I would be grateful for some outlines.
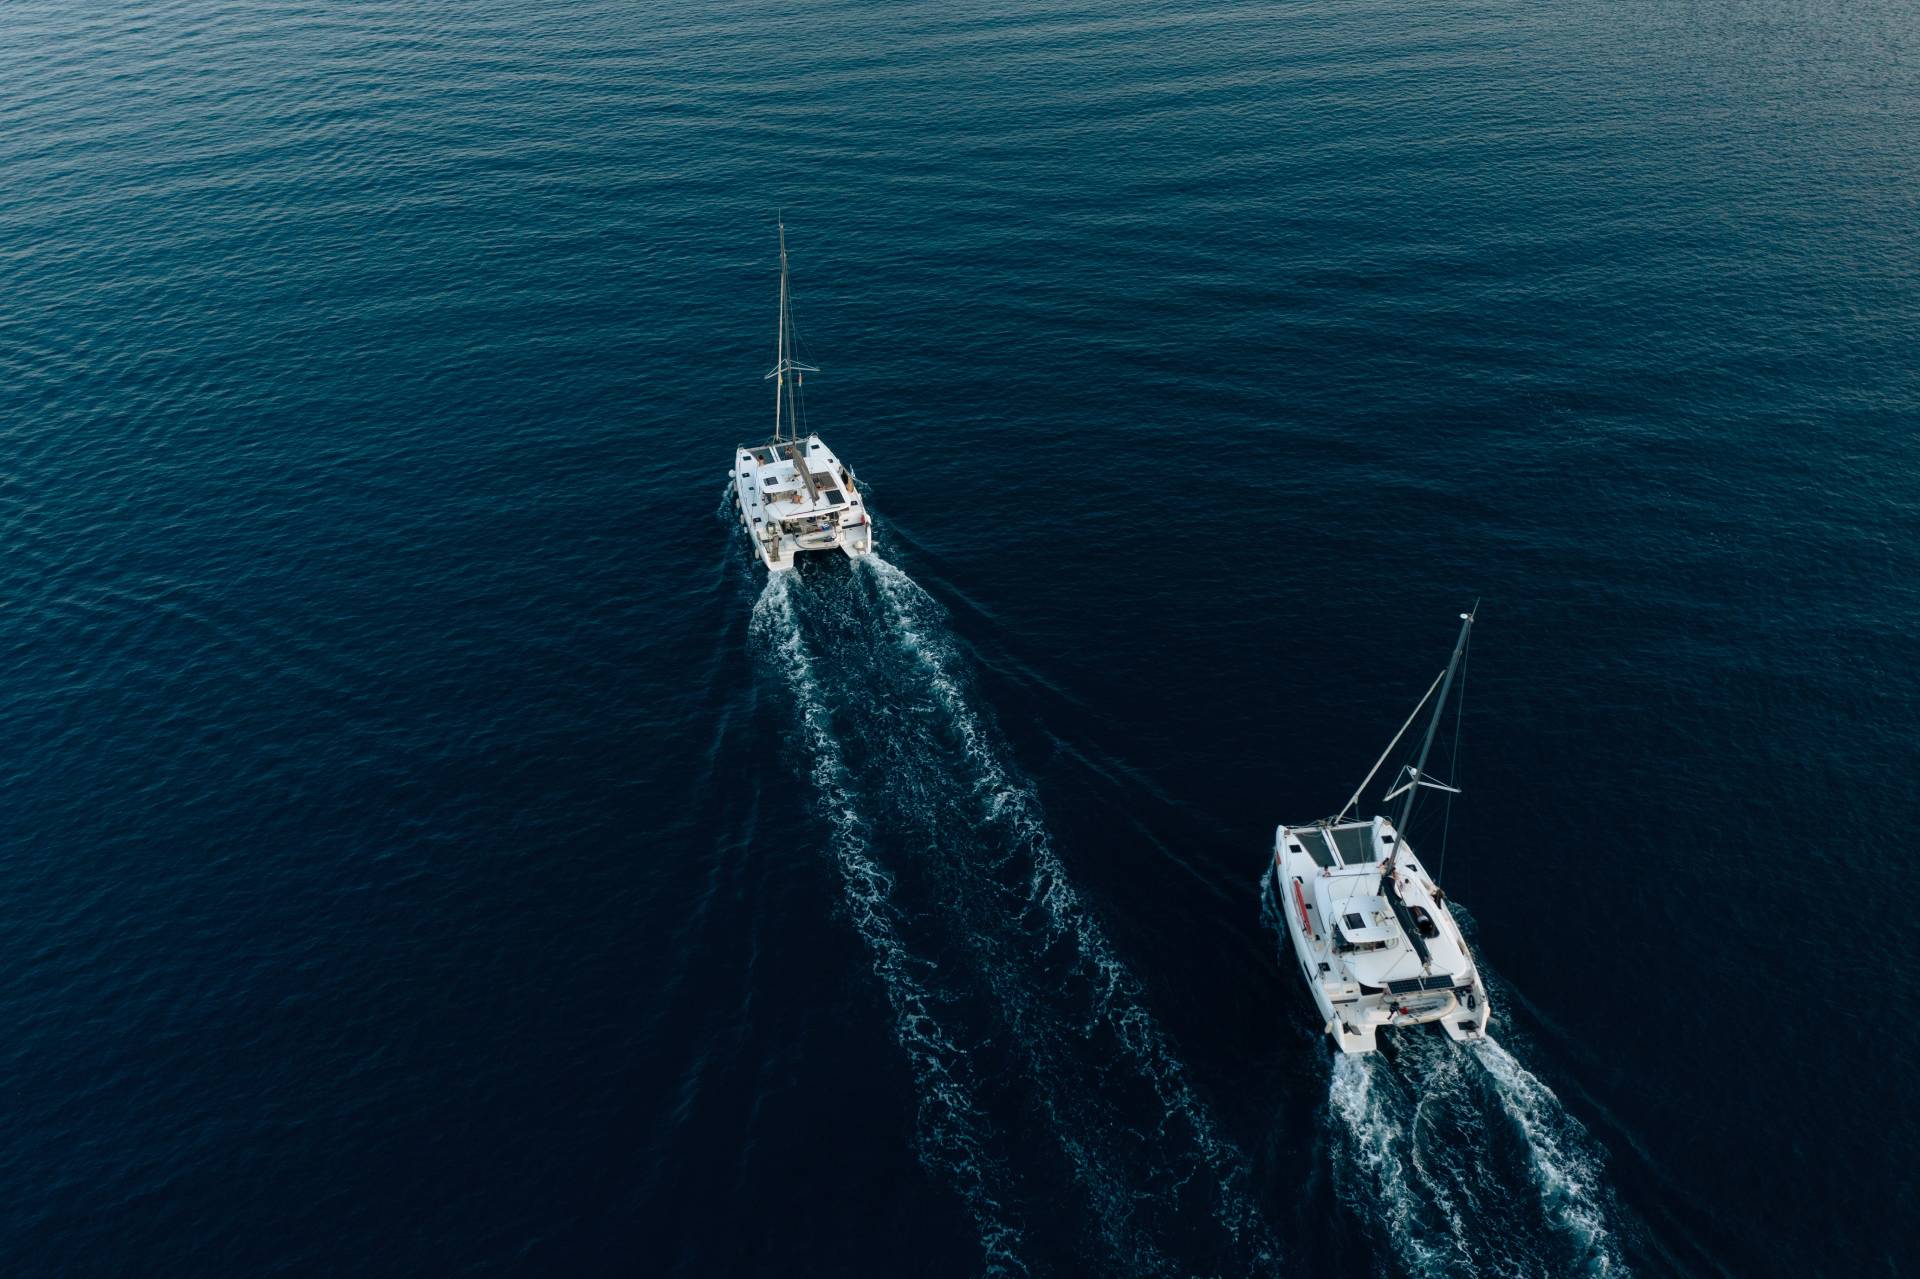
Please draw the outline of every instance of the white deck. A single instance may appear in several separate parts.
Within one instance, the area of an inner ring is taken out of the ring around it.
[[[1491,1013],[1472,956],[1440,890],[1409,846],[1397,849],[1393,883],[1428,953],[1424,960],[1383,892],[1383,871],[1398,834],[1385,818],[1333,826],[1279,827],[1276,833],[1274,873],[1296,958],[1330,1035],[1344,1053],[1374,1051],[1379,1028],[1438,1021],[1455,1040],[1484,1038]]]
[[[790,570],[801,552],[837,549],[855,559],[872,550],[872,526],[852,473],[817,435],[809,435],[799,440],[739,447],[730,477],[741,525],[756,553],[770,571]],[[806,463],[805,477],[796,463],[796,455]]]

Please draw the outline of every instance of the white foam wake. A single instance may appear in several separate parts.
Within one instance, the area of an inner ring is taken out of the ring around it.
[[[1587,1274],[1625,1275],[1626,1267],[1607,1224],[1606,1194],[1601,1163],[1582,1125],[1567,1112],[1556,1095],[1497,1042],[1489,1039],[1472,1046],[1474,1055],[1493,1084],[1493,1091],[1506,1114],[1523,1135],[1545,1213],[1569,1238]]]
[[[990,1181],[991,1159],[984,1142],[985,1123],[968,1076],[966,1055],[938,1020],[933,997],[917,973],[926,963],[913,955],[901,937],[892,877],[874,858],[846,763],[793,609],[791,573],[771,574],[753,610],[750,634],[760,643],[762,655],[781,675],[794,698],[818,809],[828,824],[848,915],[867,948],[895,1018],[896,1038],[909,1058],[918,1096],[917,1134],[922,1161],[956,1187],[974,1223],[989,1274],[1026,1274],[1028,1269],[1019,1255],[1021,1238]]]
[[[1608,1201],[1599,1150],[1551,1091],[1499,1044],[1487,1040],[1464,1051],[1437,1035],[1412,1032],[1398,1040],[1398,1057],[1335,1055],[1329,1077],[1328,1123],[1334,1134],[1335,1182],[1343,1201],[1384,1235],[1402,1265],[1414,1275],[1626,1274],[1626,1267],[1608,1225]]]
[[[1023,965],[998,964],[990,975],[1002,1008],[1033,1061],[1033,1074],[1055,1135],[1102,1218],[1107,1242],[1125,1261],[1148,1271],[1178,1270],[1141,1218],[1142,1198],[1178,1199],[1197,1179],[1212,1202],[1212,1213],[1256,1270],[1271,1268],[1277,1258],[1262,1217],[1245,1190],[1245,1159],[1222,1138],[1182,1064],[1143,1003],[1139,987],[1068,876],[1055,850],[1033,789],[1012,764],[963,689],[962,665],[943,624],[943,610],[909,575],[876,554],[859,562],[872,579],[897,641],[913,656],[960,749],[981,825],[1001,832],[987,849],[988,864],[973,869],[997,878],[980,886],[980,895],[992,902],[999,883],[1024,881],[1022,901],[998,900],[997,954],[1025,946]],[[1120,1154],[1102,1153],[1108,1135],[1095,1131],[1112,1113],[1098,1109],[1071,1081],[1106,1076],[1118,1060],[1130,1069],[1131,1081],[1149,1089],[1161,1117],[1149,1153],[1184,1165],[1146,1178]],[[1046,975],[1062,951],[1087,1000],[1067,1017],[1060,1012],[1061,990]],[[1023,919],[1037,919],[1038,933],[1028,938]]]
[[[1376,1058],[1340,1055],[1334,1059],[1329,1090],[1329,1115],[1346,1140],[1336,1172],[1336,1189],[1345,1203],[1384,1230],[1402,1264],[1414,1275],[1477,1274],[1466,1224],[1452,1193],[1432,1174],[1418,1152],[1419,1111],[1409,1112],[1393,1081],[1380,1067]]]

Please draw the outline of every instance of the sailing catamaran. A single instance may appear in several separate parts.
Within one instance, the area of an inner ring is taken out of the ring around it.
[[[793,358],[787,256],[783,223],[780,227],[780,293],[776,367],[766,377],[776,382],[775,431],[768,442],[737,447],[734,469],[729,473],[735,507],[750,543],[770,572],[792,569],[800,552],[837,549],[856,559],[872,550],[872,526],[851,472],[815,433],[802,434],[801,394],[805,371],[819,371]]]
[[[1475,613],[1466,613],[1451,659],[1338,816],[1307,825],[1276,828],[1273,878],[1298,962],[1329,1034],[1344,1054],[1374,1052],[1379,1029],[1438,1021],[1453,1041],[1485,1039],[1492,1012],[1470,951],[1436,881],[1401,837],[1421,789],[1459,792],[1424,772],[1449,691],[1466,652]],[[1418,756],[1381,803],[1401,799],[1396,818],[1349,819],[1362,794],[1430,700],[1434,705]]]

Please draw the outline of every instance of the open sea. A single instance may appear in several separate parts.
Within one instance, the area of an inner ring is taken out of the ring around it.
[[[1896,1276],[1920,1273],[1916,983],[1920,723],[1920,12],[1910,0],[790,0],[9,0],[0,15],[0,1274],[33,1275],[1240,1276]],[[1428,685],[1479,598],[1458,748],[1437,758],[1461,799],[1427,804],[1411,836],[1461,909],[1494,993],[1493,1043],[1403,1037],[1395,1057],[1334,1061],[1261,883],[1275,825],[1333,813]],[[778,217],[786,220],[811,424],[861,476],[879,529],[871,561],[822,558],[769,583],[726,506],[731,448],[771,429]]]

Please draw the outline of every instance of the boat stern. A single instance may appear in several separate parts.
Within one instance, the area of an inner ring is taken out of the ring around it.
[[[873,531],[871,523],[862,515],[858,520],[843,524],[840,530],[840,547],[849,558],[856,560],[871,553],[873,549]]]
[[[769,572],[792,570],[801,553],[840,550],[855,560],[873,551],[873,527],[851,473],[816,436],[800,441],[781,441],[737,448],[731,479],[734,507],[751,545]]]
[[[1449,1039],[1459,1043],[1473,1043],[1488,1038],[1492,1010],[1484,995],[1469,988],[1464,999],[1457,1000],[1455,1008],[1441,1019],[1442,1026]]]
[[[1337,1018],[1329,1022],[1327,1029],[1337,1049],[1344,1055],[1363,1055],[1378,1051],[1378,1026],[1371,1022],[1347,1022]]]

